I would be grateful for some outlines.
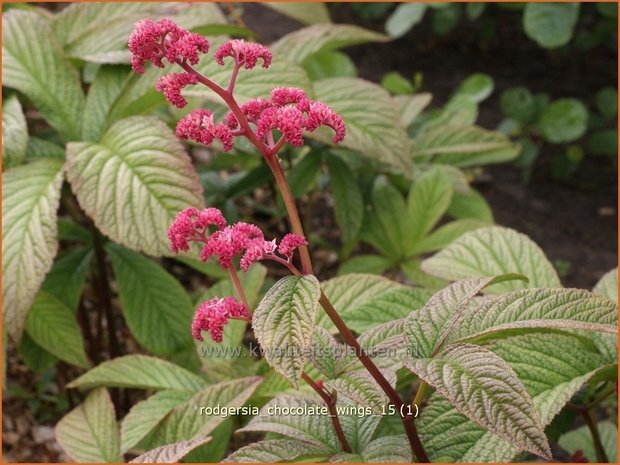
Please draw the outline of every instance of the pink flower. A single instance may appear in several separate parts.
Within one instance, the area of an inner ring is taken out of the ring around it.
[[[200,255],[201,260],[206,261],[212,256],[216,256],[222,268],[228,268],[232,263],[233,258],[246,250],[249,246],[253,244],[255,239],[259,239],[264,240],[262,232],[257,226],[240,222],[214,233],[208,238]]]
[[[261,138],[265,136],[271,129],[277,129],[281,131],[287,142],[296,147],[303,146],[303,129],[304,125],[303,118],[303,113],[297,108],[288,106],[282,108],[270,107],[265,110],[258,121],[256,131],[257,136]]]
[[[220,298],[216,297],[208,301],[204,302],[199,305],[194,317],[192,324],[192,336],[199,341],[203,341],[202,331],[209,332],[212,339],[216,342],[221,343],[224,328],[230,319],[251,320],[251,315],[249,309],[232,297]]]
[[[342,118],[336,113],[326,104],[322,102],[311,102],[308,117],[305,124],[305,129],[311,132],[323,125],[331,127],[335,131],[335,135],[333,139],[335,143],[341,142],[344,138],[346,134],[346,129]]]
[[[285,106],[285,105],[294,103],[299,111],[308,111],[310,106],[310,101],[305,92],[299,88],[289,87],[275,87],[271,93],[271,101],[274,106],[281,107]]]
[[[255,262],[262,259],[267,256],[272,255],[276,249],[276,240],[268,241],[258,238],[250,243],[241,259],[240,264],[241,269],[245,272],[247,272],[251,265]]]
[[[168,230],[168,234],[171,250],[176,253],[189,250],[189,242],[194,241],[203,241],[208,227],[212,225],[222,229],[226,227],[226,222],[220,210],[213,208],[208,208],[199,212],[196,208],[188,208],[178,213],[175,219]]]
[[[230,151],[233,147],[233,135],[230,129],[222,123],[215,125],[212,112],[205,109],[199,109],[191,112],[178,122],[176,129],[176,135],[181,138],[192,140],[208,146],[212,144],[215,138],[222,142],[224,151]]]
[[[235,61],[236,65],[240,66],[243,65],[245,69],[251,69],[255,67],[259,58],[263,60],[262,67],[267,68],[271,65],[272,58],[271,51],[262,45],[254,43],[250,43],[239,39],[235,39],[226,42],[219,47],[214,56],[216,61],[220,65],[224,65],[224,57],[232,57]]]
[[[128,47],[132,55],[132,68],[140,74],[144,72],[144,62],[151,61],[156,67],[164,67],[162,60],[165,56],[171,64],[178,60],[186,60],[193,64],[198,63],[198,52],[206,53],[210,47],[206,38],[190,32],[177,26],[174,22],[166,19],[155,21],[147,19],[136,23],[128,41]]]
[[[283,237],[278,247],[278,252],[285,257],[290,260],[293,254],[298,247],[302,245],[309,245],[305,237],[294,233],[289,233]]]
[[[186,106],[187,102],[181,94],[181,90],[185,87],[192,84],[196,84],[197,80],[195,74],[185,73],[174,73],[172,74],[164,75],[158,80],[155,86],[156,90],[163,93],[167,100],[173,105],[179,108]]]

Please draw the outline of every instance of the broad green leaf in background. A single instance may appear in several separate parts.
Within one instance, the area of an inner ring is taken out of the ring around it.
[[[540,130],[547,141],[554,143],[565,143],[574,141],[580,138],[587,130],[588,118],[588,110],[582,102],[573,98],[564,98],[553,102],[545,108],[539,118],[537,125]]]
[[[504,114],[508,117],[524,123],[531,122],[536,115],[537,107],[534,96],[528,88],[524,87],[513,87],[502,92],[500,99],[500,105]]]
[[[315,53],[334,50],[340,48],[370,42],[385,42],[389,40],[387,36],[354,25],[334,24],[316,24],[287,34],[270,46],[271,50],[276,57],[274,64],[280,57],[296,63],[301,63],[307,58]]]
[[[596,97],[596,105],[601,114],[606,118],[612,119],[617,115],[618,111],[618,94],[617,90],[613,87],[604,87],[597,92]]]
[[[261,347],[265,352],[265,358],[274,369],[297,387],[304,367],[306,350],[311,347],[313,330],[319,306],[320,288],[318,280],[313,276],[304,276],[300,278],[295,276],[288,276],[277,282],[267,293],[254,313],[252,323],[255,335]]]
[[[4,102],[2,110],[2,166],[4,171],[12,166],[20,165],[25,160],[28,141],[28,130],[26,120],[20,103],[17,96],[13,95]]]
[[[84,368],[89,366],[85,352],[83,338],[74,312],[62,302],[50,294],[40,291],[37,295],[27,318],[25,328],[32,339],[40,346],[57,357],[71,364]]]
[[[311,362],[318,371],[330,379],[336,378],[341,370],[341,362],[345,354],[346,348],[334,338],[328,330],[320,326],[316,326],[313,333],[312,349],[309,354],[309,358]]]
[[[197,448],[211,441],[213,439],[208,436],[203,436],[191,440],[181,441],[159,447],[142,454],[131,461],[130,463],[179,463],[181,459]]]
[[[493,276],[508,273],[520,273],[528,278],[529,282],[517,281],[504,282],[489,288],[487,292],[498,293],[522,288],[553,287],[561,287],[557,273],[540,248],[528,237],[511,229],[496,226],[479,229],[466,233],[440,252],[423,262],[422,269],[429,274],[449,280],[455,280],[474,277]]]
[[[401,3],[391,14],[386,21],[385,26],[386,32],[392,37],[397,38],[403,36],[417,24],[421,21],[426,10],[426,5],[423,3]]]
[[[498,132],[484,130],[476,126],[448,126],[438,125],[423,131],[411,141],[412,155],[414,161],[429,161],[462,167],[476,166],[482,164],[500,163],[512,160],[518,156],[520,149],[519,145],[514,143],[504,135]]]
[[[366,273],[379,275],[394,265],[388,258],[378,255],[366,254],[368,255],[357,255],[348,260],[339,267],[338,271],[338,275],[343,275],[353,273]]]
[[[554,334],[529,334],[494,341],[488,347],[506,361],[515,371],[531,395],[542,424],[545,428],[580,388],[599,370],[603,362],[600,355],[592,351],[580,339],[570,335]],[[515,446],[487,431],[460,414],[445,399],[434,393],[419,420],[418,426],[428,454],[432,460],[436,461],[465,462],[514,462],[520,450]]]
[[[591,432],[586,424],[577,429],[569,432],[561,436],[558,441],[559,445],[571,455],[580,450],[589,462],[594,463],[598,462],[596,451],[593,441]],[[609,463],[617,463],[617,440],[618,430],[616,425],[610,420],[600,422],[596,425],[600,435],[602,444],[607,456]]]
[[[303,67],[312,81],[336,77],[357,77],[357,69],[354,62],[344,53],[337,51],[328,51],[315,54],[307,58],[303,63]]]
[[[169,389],[193,392],[205,387],[206,382],[198,376],[187,370],[162,359],[144,355],[126,355],[102,363],[71,382],[66,386],[72,388],[88,388],[104,386],[111,387],[122,387],[155,390]]]
[[[328,9],[325,3],[307,3],[285,2],[266,2],[262,4],[280,13],[296,20],[304,24],[330,23],[331,21]]]
[[[213,408],[217,406],[229,408],[241,407],[245,404],[262,380],[260,377],[246,377],[211,385],[198,392],[188,401],[175,407],[156,428],[152,434],[152,441],[156,447],[184,440],[189,440],[211,434],[216,428],[226,420],[222,415],[200,414],[200,407],[209,407]]]
[[[512,368],[497,355],[485,348],[468,344],[455,344],[450,346],[437,358],[406,361],[405,365],[450,401],[459,412],[483,427],[523,449],[546,459],[551,459],[551,453],[548,442],[530,396]]]
[[[606,273],[598,282],[592,291],[596,294],[602,295],[618,303],[618,267]]]
[[[510,329],[533,329],[537,328],[580,329],[613,334],[617,334],[617,304],[613,301],[585,290],[556,288],[558,289],[522,289],[511,292],[469,308],[453,333],[448,337],[449,341],[477,338]]]
[[[387,92],[379,86],[364,80],[351,78],[332,78],[314,82],[314,91],[316,99],[326,103],[344,119],[347,132],[346,137],[340,145],[344,147],[359,151],[367,157],[398,170],[403,174],[408,175],[411,170],[411,162],[407,154],[409,150],[407,137],[404,128],[399,125],[399,117],[398,106]],[[324,128],[308,136],[326,143],[332,144],[333,130]]]
[[[56,438],[58,442],[73,461],[94,463],[109,462],[121,462],[119,428],[115,416],[114,407],[106,389],[101,388],[91,392],[85,401],[62,418],[55,428]]]
[[[320,174],[322,163],[322,158],[315,153],[309,152],[288,171],[288,181],[294,197],[297,198],[307,193],[316,182]]]
[[[291,462],[297,461],[303,457],[314,457],[326,459],[330,455],[330,450],[325,447],[296,439],[272,439],[252,443],[237,450],[223,460],[224,463],[268,463]]]
[[[36,12],[13,10],[3,15],[2,77],[3,85],[20,91],[30,99],[48,122],[66,140],[79,140],[84,97],[79,78],[78,72],[66,57],[53,33],[49,20]]]
[[[189,296],[181,284],[157,263],[136,253],[109,242],[105,248],[111,258],[122,308],[127,324],[139,343],[155,355],[171,355],[192,346],[190,330],[194,309]]]
[[[429,235],[423,238],[416,246],[416,253],[420,254],[425,253],[438,251],[446,247],[455,240],[467,232],[489,226],[489,222],[472,219],[463,219],[450,222],[438,228]]]
[[[470,127],[475,123],[478,116],[478,104],[473,101],[469,96],[455,93],[440,111],[436,111],[430,114],[430,118],[425,121],[422,127],[423,132],[440,127],[453,127],[457,128]]]
[[[484,197],[477,191],[473,189],[466,193],[455,190],[453,194],[450,206],[448,208],[447,213],[454,218],[467,219],[467,218],[476,219],[489,223],[493,223],[494,221],[493,213],[489,204]]]
[[[114,241],[132,249],[154,255],[171,255],[166,232],[178,212],[190,206],[203,208],[202,189],[197,174],[187,154],[172,132],[163,122],[151,117],[132,117],[117,122],[105,133],[99,143],[75,142],[67,145],[68,172],[67,176],[81,206],[92,219],[100,230]]]
[[[174,407],[188,401],[192,397],[192,393],[187,391],[164,390],[156,393],[144,400],[135,404],[121,422],[121,440],[120,451],[123,453],[135,446],[151,431],[153,430]]]
[[[352,172],[346,164],[337,157],[331,156],[326,159],[330,177],[330,184],[333,196],[336,221],[342,233],[342,239],[345,244],[350,242],[356,239],[361,228],[364,212],[364,205],[361,191]]]
[[[40,346],[25,332],[23,335],[17,350],[21,358],[28,368],[37,373],[41,373],[53,367],[58,361],[58,359]]]
[[[432,99],[432,95],[429,93],[421,93],[413,95],[398,95],[393,97],[393,99],[399,107],[398,114],[399,112],[399,122],[403,127],[407,127],[413,123],[420,114],[430,103]]]
[[[353,331],[361,332],[385,322],[407,316],[411,311],[421,307],[432,294],[424,289],[410,287],[376,275],[354,273],[334,278],[322,283],[323,291]],[[335,327],[322,311],[316,323],[335,332]]]
[[[42,289],[56,297],[76,314],[83,289],[87,273],[92,259],[93,253],[92,248],[82,248],[68,251],[58,255],[50,271],[46,276]]]
[[[504,281],[519,278],[519,275],[501,275],[496,277],[476,278],[458,281],[452,284],[433,295],[423,307],[416,311],[411,312],[405,320],[403,328],[412,350],[416,351],[415,358],[432,358],[445,342],[448,336],[458,323],[470,302],[481,290],[490,285]]]
[[[53,259],[57,251],[57,226],[56,219],[63,176],[63,162],[59,160],[38,160],[3,172],[2,194],[2,243],[3,297],[3,320],[9,336],[16,341],[20,339],[26,317],[35,296],[52,264]]]
[[[65,160],[65,151],[64,147],[49,141],[35,137],[30,137],[28,141],[26,158],[32,160],[42,158],[51,158]]]
[[[462,81],[457,90],[457,94],[465,96],[475,103],[479,103],[488,98],[492,93],[494,89],[494,81],[492,77],[483,73],[474,73],[463,81]]]
[[[572,37],[574,28],[579,16],[579,3],[527,3],[523,15],[523,27],[526,34],[529,38],[537,42],[541,47],[548,48],[556,48],[568,43]]]

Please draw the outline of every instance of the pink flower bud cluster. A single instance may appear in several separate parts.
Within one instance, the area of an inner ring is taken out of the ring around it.
[[[233,134],[229,127],[222,123],[215,124],[212,111],[204,109],[198,109],[188,114],[177,123],[176,134],[179,138],[187,139],[195,141],[205,145],[211,145],[215,139],[220,140],[223,146],[223,151],[230,151],[233,147]]]
[[[254,43],[250,43],[239,39],[235,39],[226,42],[220,46],[214,55],[215,61],[220,65],[224,66],[224,58],[228,57],[232,57],[236,66],[242,66],[246,69],[251,69],[255,67],[259,59],[262,59],[262,68],[267,68],[271,65],[272,59],[272,55],[269,49],[262,45]]]
[[[224,328],[230,319],[251,320],[251,315],[249,310],[244,304],[240,303],[233,297],[218,298],[216,297],[200,304],[195,314],[192,324],[192,336],[199,341],[203,341],[202,331],[209,332],[213,340],[218,343],[222,342],[222,337]]]
[[[204,261],[216,256],[222,269],[230,267],[235,257],[241,255],[240,266],[244,272],[256,261],[271,258],[284,259],[288,261],[292,260],[293,254],[299,246],[308,244],[304,237],[296,234],[286,234],[278,246],[275,240],[269,241],[265,239],[263,233],[257,226],[242,222],[228,226],[220,210],[213,208],[208,208],[200,212],[193,208],[189,208],[180,212],[170,227],[168,233],[171,249],[176,253],[183,251],[188,251],[190,242],[196,242],[204,244],[199,258]],[[208,226],[215,226],[216,230],[209,235]]]
[[[146,19],[136,23],[128,41],[128,47],[133,56],[131,61],[134,71],[144,74],[144,63],[150,61],[157,67],[163,68],[164,64],[161,59],[166,58],[171,64],[180,61],[186,61],[194,65],[199,62],[199,53],[207,53],[209,49],[209,43],[206,38],[181,28],[173,22],[167,19],[156,21]]]

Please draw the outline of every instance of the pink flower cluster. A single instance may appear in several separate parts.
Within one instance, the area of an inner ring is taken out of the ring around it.
[[[203,341],[201,331],[209,332],[213,340],[218,343],[222,342],[222,337],[224,328],[230,319],[251,320],[251,315],[249,310],[244,304],[240,303],[233,297],[219,298],[216,297],[200,304],[195,314],[192,324],[192,336],[199,341]]]
[[[243,222],[227,225],[221,211],[215,208],[208,208],[200,212],[193,208],[189,208],[180,212],[170,227],[168,233],[171,249],[176,253],[183,251],[188,251],[190,242],[198,242],[204,244],[203,248],[200,254],[200,259],[205,261],[213,256],[217,257],[221,267],[226,268],[230,267],[235,257],[241,255],[240,267],[246,272],[255,261],[271,258],[290,261],[296,249],[302,245],[307,245],[307,240],[303,237],[293,233],[285,235],[278,246],[275,240],[267,241],[262,232],[257,226]],[[208,226],[215,226],[216,230],[209,235]]]
[[[140,74],[144,72],[144,63],[150,61],[157,67],[164,68],[162,59],[166,58],[170,63],[185,61],[195,65],[199,60],[199,53],[207,53],[209,49],[209,43],[206,38],[181,28],[173,22],[167,19],[156,21],[146,19],[136,23],[128,41],[128,47],[132,55],[132,68]]]
[[[212,144],[215,139],[220,140],[223,146],[223,151],[230,151],[233,147],[233,134],[230,128],[221,122],[217,124],[214,123],[213,114],[211,111],[204,109],[198,109],[188,114],[177,123],[176,131],[176,135],[180,138],[192,140],[208,146]]]
[[[224,58],[228,57],[232,57],[238,67],[242,66],[246,69],[251,69],[255,67],[259,58],[262,59],[262,67],[267,68],[271,65],[272,57],[270,50],[262,45],[254,43],[249,43],[243,40],[235,39],[226,42],[220,46],[214,55],[215,61],[220,65],[224,66]]]

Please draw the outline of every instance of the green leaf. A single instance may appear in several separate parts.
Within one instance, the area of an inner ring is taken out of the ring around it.
[[[404,127],[410,126],[427,106],[429,105],[432,99],[432,95],[429,93],[419,93],[421,94],[409,95],[398,95],[393,97],[393,99],[399,107],[398,111],[400,124]]]
[[[593,294],[588,291],[575,289],[522,289],[502,295],[469,309],[454,332],[448,339],[452,341],[477,338],[512,329],[554,328],[559,329],[580,329],[617,334],[617,304],[607,298]]]
[[[322,162],[322,158],[315,153],[310,152],[295,164],[288,174],[288,180],[294,197],[297,198],[307,193],[315,183],[320,173]]]
[[[465,193],[454,190],[450,206],[448,208],[447,213],[454,218],[465,219],[470,218],[493,224],[494,220],[493,214],[489,204],[484,197],[477,191],[471,188],[470,192]]]
[[[367,234],[362,234],[362,239],[372,245],[393,260],[397,260],[406,255],[406,245],[405,240],[407,233],[407,207],[401,193],[385,177],[379,176],[374,182],[371,194],[374,217],[368,216],[366,223],[371,226],[371,237]]]
[[[2,165],[4,170],[13,166],[19,165],[25,160],[28,141],[28,132],[27,123],[20,103],[17,96],[13,95],[4,102],[2,112]]]
[[[433,357],[446,341],[451,331],[455,329],[473,298],[486,287],[499,282],[522,278],[520,275],[501,275],[495,277],[477,278],[458,281],[452,284],[433,295],[423,307],[418,310],[411,312],[404,322],[403,328],[411,347],[415,353],[415,358],[428,358]]]
[[[603,116],[610,119],[614,118],[617,114],[618,110],[618,93],[616,89],[612,87],[605,87],[598,91],[596,95],[596,104],[598,109]]]
[[[381,274],[392,266],[390,260],[380,255],[373,255],[369,254],[367,255],[361,255],[355,256],[348,260],[339,267],[338,272],[338,276],[353,273],[358,273]]]
[[[61,359],[71,364],[84,368],[89,366],[84,348],[84,343],[80,329],[73,311],[62,302],[44,291],[40,291],[37,295],[27,318],[25,328],[32,339],[39,345],[49,352]]]
[[[526,3],[523,19],[523,27],[526,34],[529,38],[537,42],[541,47],[548,48],[556,48],[566,44],[571,40],[576,23],[579,16],[579,3]]]
[[[368,463],[378,462],[401,463],[412,463],[411,448],[405,435],[395,435],[393,436],[386,436],[376,439],[369,443],[362,449],[361,456],[363,462]]]
[[[3,60],[2,75],[3,85],[20,91],[30,99],[48,122],[66,140],[79,140],[84,97],[77,71],[62,52],[60,45],[53,33],[48,19],[35,12],[13,10],[3,15],[3,40],[2,55]]]
[[[76,313],[83,290],[87,272],[91,262],[93,254],[92,248],[84,248],[68,251],[59,255],[56,259],[41,288],[56,297],[70,309]]]
[[[421,21],[426,10],[426,5],[422,3],[404,3],[397,6],[393,13],[389,16],[385,24],[386,32],[392,37],[397,38],[403,36],[417,24]]]
[[[471,219],[458,220],[445,224],[420,241],[416,248],[416,253],[420,254],[423,253],[434,252],[444,248],[467,232],[489,226],[489,222]]]
[[[382,407],[388,404],[388,397],[382,389],[368,372],[360,370],[340,375],[337,379],[326,381],[325,386],[330,390],[334,389],[337,393],[350,399],[356,404],[370,408],[374,414],[380,415],[382,412]],[[396,375],[394,371],[383,370],[382,373],[393,387],[396,383]]]
[[[525,123],[531,122],[536,115],[537,107],[535,99],[530,90],[525,87],[513,87],[502,92],[500,99],[500,105],[503,112],[506,116],[515,120]]]
[[[405,362],[406,366],[449,400],[459,412],[478,424],[520,448],[551,461],[551,452],[541,424],[530,396],[512,368],[497,355],[485,348],[468,344],[455,344],[446,348],[440,357],[433,359],[423,359]]]
[[[65,149],[57,144],[35,137],[31,137],[28,142],[26,158],[33,160],[39,158],[54,158],[64,160],[65,158]]]
[[[519,145],[514,143],[504,135],[498,132],[488,131],[475,126],[447,126],[439,125],[423,131],[411,141],[412,153],[414,160],[426,161],[431,160],[436,163],[467,167],[510,161],[518,156],[520,149]]]
[[[337,277],[322,283],[322,289],[340,315],[354,331],[361,332],[385,322],[404,317],[413,310],[422,306],[430,296],[430,292],[424,289],[409,287],[376,275],[354,273]],[[334,331],[335,327],[323,312],[316,322],[322,326]]]
[[[303,67],[312,81],[336,77],[357,77],[357,69],[354,62],[344,53],[337,51],[329,51],[312,55],[303,62]]]
[[[182,146],[168,127],[158,119],[147,117],[132,117],[117,122],[105,133],[99,143],[75,142],[67,145],[68,178],[81,206],[102,232],[116,242],[132,249],[154,255],[171,255],[166,231],[178,212],[190,206],[202,208],[204,204],[200,182],[188,156]]]
[[[331,23],[329,12],[325,3],[309,3],[281,2],[265,2],[264,5],[284,15],[294,19],[304,24]]]
[[[571,455],[580,450],[590,463],[596,463],[598,460],[591,432],[586,424],[577,429],[569,432],[561,436],[558,441],[559,445]],[[606,453],[609,463],[617,463],[617,437],[618,431],[617,426],[611,421],[607,420],[599,422],[596,426],[599,432],[601,438],[601,442]]]
[[[593,290],[594,293],[604,296],[617,303],[618,301],[618,268],[617,267],[608,272],[598,281]]]
[[[389,72],[382,77],[381,81],[381,85],[392,94],[412,94],[415,90],[411,81],[403,76],[397,72]]]
[[[313,330],[319,306],[320,288],[318,280],[313,276],[308,275],[300,278],[295,276],[288,276],[278,281],[267,293],[254,313],[252,323],[255,335],[261,347],[265,352],[265,358],[274,369],[297,387],[304,367],[306,350],[311,347]]]
[[[159,358],[143,355],[126,355],[102,363],[71,382],[66,386],[72,388],[90,388],[103,386],[112,387],[122,387],[155,390],[169,389],[193,392],[203,388],[207,384],[200,377],[178,366]]]
[[[364,205],[361,191],[353,173],[345,163],[335,156],[327,157],[327,162],[330,178],[330,184],[333,196],[336,221],[342,233],[342,241],[346,244],[356,239],[361,228],[364,212]]]
[[[204,437],[198,437],[191,440],[181,441],[159,447],[142,454],[131,461],[130,463],[179,463],[181,459],[195,449],[211,441],[212,437],[206,436]]]
[[[446,35],[451,32],[458,23],[462,14],[462,8],[460,4],[452,3],[445,7],[441,8],[434,12],[432,19],[433,28],[436,33],[440,35]]]
[[[482,15],[486,8],[487,4],[485,3],[472,2],[465,5],[467,15],[469,20],[474,21]]]
[[[515,371],[526,387],[533,400],[537,412],[544,427],[548,426],[553,419],[573,396],[598,370],[602,363],[601,356],[590,350],[580,339],[570,335],[540,333],[517,336],[493,341],[489,348],[505,360]],[[418,421],[419,430],[430,458],[436,461],[443,457],[443,461],[514,462],[520,450],[516,447],[482,428],[461,415],[443,398],[435,393],[430,399]],[[561,352],[556,349],[562,347]]]
[[[409,193],[407,201],[407,212],[404,239],[405,255],[410,256],[415,254],[421,240],[429,233],[444,214],[450,204],[453,192],[451,179],[445,171],[439,168],[435,168],[425,174],[415,182]]]
[[[593,132],[587,136],[586,145],[586,150],[588,154],[613,156],[617,153],[618,143],[618,134],[616,129],[610,129],[606,130],[602,130]]]
[[[156,446],[168,444],[183,440],[187,440],[208,435],[227,419],[223,416],[214,414],[200,413],[200,408],[213,407],[240,408],[245,404],[262,380],[260,377],[246,377],[212,385],[195,394],[189,401],[175,407],[156,428],[152,434],[152,441]]]
[[[106,389],[100,388],[90,393],[85,401],[62,418],[55,428],[57,441],[73,461],[91,463],[111,462],[121,462],[122,458],[119,451],[120,438],[118,425],[115,418],[114,406]]]
[[[337,377],[341,370],[341,362],[345,354],[346,348],[334,338],[329,331],[322,327],[318,326],[313,330],[313,339],[309,355],[309,359],[316,369],[325,376],[330,379]]]
[[[56,220],[63,175],[63,162],[59,160],[39,160],[7,170],[3,173],[2,196],[2,258],[3,284],[3,319],[9,336],[18,343],[22,333],[27,314],[57,252],[57,225]]]
[[[462,81],[457,90],[457,94],[467,96],[473,103],[479,103],[488,98],[492,93],[494,89],[494,81],[491,76],[483,73],[474,73],[463,81]]]
[[[283,58],[294,63],[301,63],[311,55],[318,53],[369,42],[385,42],[389,40],[387,36],[354,25],[334,24],[317,24],[294,31],[284,36],[270,46],[271,51],[279,58]]]
[[[588,121],[588,112],[586,107],[581,101],[571,98],[565,98],[556,100],[544,109],[538,121],[538,127],[547,141],[554,143],[565,143],[575,141],[586,133]]]
[[[438,253],[423,262],[422,269],[429,274],[449,280],[455,280],[473,277],[494,276],[507,273],[518,273],[527,277],[529,282],[515,281],[505,282],[491,288],[486,292],[499,293],[524,288],[551,287],[560,287],[561,283],[553,266],[548,260],[540,248],[526,236],[511,229],[496,226],[487,228],[481,228],[465,234]]]
[[[223,462],[226,463],[265,463],[296,462],[305,456],[326,458],[331,454],[327,448],[296,439],[271,439],[252,443],[237,450],[227,457]]]
[[[122,454],[128,450],[136,446],[148,433],[153,430],[174,407],[188,401],[191,397],[191,392],[183,391],[164,390],[154,394],[147,399],[135,404],[123,419],[121,425],[121,441],[120,450]]]
[[[171,355],[192,346],[190,330],[194,309],[189,296],[178,281],[158,264],[136,253],[109,242],[105,248],[111,258],[122,308],[127,324],[139,343],[155,355]]]
[[[408,141],[404,128],[399,125],[400,116],[398,108],[393,99],[386,91],[379,86],[364,80],[351,78],[332,78],[314,82],[314,91],[316,99],[326,103],[343,118],[347,131],[346,137],[340,145],[360,152],[367,157],[400,171],[401,174],[408,174],[411,170],[411,163],[407,155],[409,151]],[[323,128],[309,136],[325,143],[332,144],[333,133],[332,129]]]
[[[358,338],[358,342],[363,349],[373,360],[377,367],[390,370],[395,371],[403,367],[402,362],[406,356],[412,355],[404,333],[404,319],[400,319],[390,321],[374,327],[361,334]],[[363,368],[354,354],[347,353],[345,358],[341,364],[345,371],[350,371]]]
[[[28,368],[37,373],[42,373],[53,367],[58,361],[58,359],[40,346],[25,332],[23,335],[17,350],[21,358]]]

